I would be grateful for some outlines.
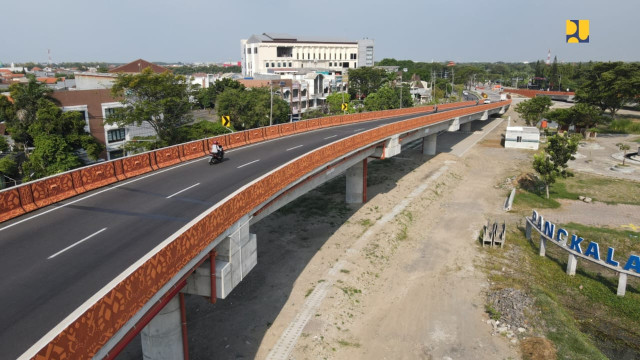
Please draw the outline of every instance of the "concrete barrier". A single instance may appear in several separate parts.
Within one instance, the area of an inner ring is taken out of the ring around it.
[[[251,129],[246,131],[247,133],[247,142],[250,144],[264,141],[265,139],[264,132],[264,128],[259,128],[255,129]]]
[[[182,160],[179,155],[179,145],[160,149],[153,151],[156,161],[158,168],[162,168],[177,164],[181,162]]]
[[[277,138],[281,136],[279,132],[279,126],[277,125],[273,125],[275,126],[269,126],[264,128],[265,134],[265,136],[264,134],[266,140]]]
[[[7,191],[0,193],[0,222],[8,220],[21,215],[26,212],[22,207],[20,201],[20,194],[17,188],[14,188]]]
[[[20,201],[21,205],[25,212],[29,212],[37,209],[39,207],[35,203],[33,198],[33,194],[30,186],[28,184],[18,187],[18,191],[20,195]]]
[[[294,125],[295,133],[304,132],[302,131],[307,131],[308,127],[308,122],[306,121],[300,121],[293,123]]]
[[[307,120],[307,130],[311,130],[320,128],[320,119],[316,118],[317,119],[311,119]]]
[[[209,155],[211,151],[214,141],[216,141],[225,149],[229,148],[229,137],[226,135],[220,135],[222,136],[218,136],[211,138],[206,139],[205,148],[204,150],[206,155]]]
[[[116,176],[114,167],[113,162],[108,162],[85,168],[80,169],[80,173],[82,185],[86,191],[89,191],[118,181]]]
[[[247,144],[247,132],[245,131],[241,131],[239,132],[235,132],[231,134],[227,135],[228,144],[227,147],[229,149],[236,148]]]
[[[195,141],[180,145],[181,154],[181,158],[185,161],[190,160],[201,157],[208,153],[208,151],[205,152],[205,140],[199,140]]]
[[[145,153],[123,158],[122,161],[124,175],[128,178],[143,174],[149,172],[153,171],[150,158],[151,153],[147,152],[149,153]]]
[[[127,177],[124,173],[124,169],[122,159],[115,159],[117,160],[113,160],[115,175],[118,181],[121,181],[126,179]],[[75,177],[74,179],[74,185],[75,183]],[[77,186],[76,189],[77,191]]]
[[[287,123],[278,125],[278,129],[282,137],[283,136],[290,135],[295,133],[295,128],[294,123]]]
[[[65,173],[60,175],[49,177],[31,184],[31,188],[35,204],[40,208],[59,201],[75,196],[77,193],[73,186],[73,181],[71,173]]]

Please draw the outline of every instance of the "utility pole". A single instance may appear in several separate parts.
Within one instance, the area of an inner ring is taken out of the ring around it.
[[[272,83],[272,79],[268,80],[270,81],[270,126],[273,125],[272,119],[273,113],[273,96]]]

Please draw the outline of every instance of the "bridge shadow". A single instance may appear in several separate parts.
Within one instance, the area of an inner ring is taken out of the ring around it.
[[[257,352],[269,329],[286,306],[293,306],[299,310],[303,302],[287,305],[297,281],[316,255],[322,256],[321,250],[329,238],[359,209],[360,205],[349,205],[344,202],[345,196],[346,180],[344,175],[340,175],[287,205],[251,227],[251,232],[257,234],[258,246],[258,263],[225,300],[218,299],[217,304],[210,304],[207,298],[187,295],[186,300],[189,341],[189,354],[191,359],[256,359]],[[367,190],[368,198],[372,200],[376,196],[393,190],[402,178],[433,157],[424,155],[418,141],[403,148],[402,153],[389,159],[372,161],[368,163]],[[453,143],[468,137],[471,133],[442,134],[444,141],[439,141],[437,152],[449,152]],[[142,354],[139,335],[120,355],[117,359],[142,359]],[[310,291],[315,284],[307,284]],[[327,270],[323,268],[318,278]],[[331,263],[337,259],[326,259]]]

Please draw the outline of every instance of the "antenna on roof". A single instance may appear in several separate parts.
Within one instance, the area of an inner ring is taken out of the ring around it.
[[[547,65],[550,65],[551,62],[550,57],[551,53],[550,52],[550,48],[548,51],[548,54],[546,62]]]
[[[48,57],[48,66],[51,67],[52,61],[51,57],[51,53],[50,49],[47,49]]]

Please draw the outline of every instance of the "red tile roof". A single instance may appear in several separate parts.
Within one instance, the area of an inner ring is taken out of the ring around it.
[[[37,78],[37,81],[41,82],[45,84],[55,84],[59,81],[58,80],[57,78],[45,77],[41,77]]]
[[[113,69],[109,70],[109,73],[139,73],[143,70],[149,67],[151,68],[153,72],[158,73],[162,73],[170,70],[166,68],[152,63],[142,59],[139,59],[124,65],[117,67]]]
[[[34,67],[30,70],[33,71],[41,71],[42,69],[36,66],[37,67]]]

